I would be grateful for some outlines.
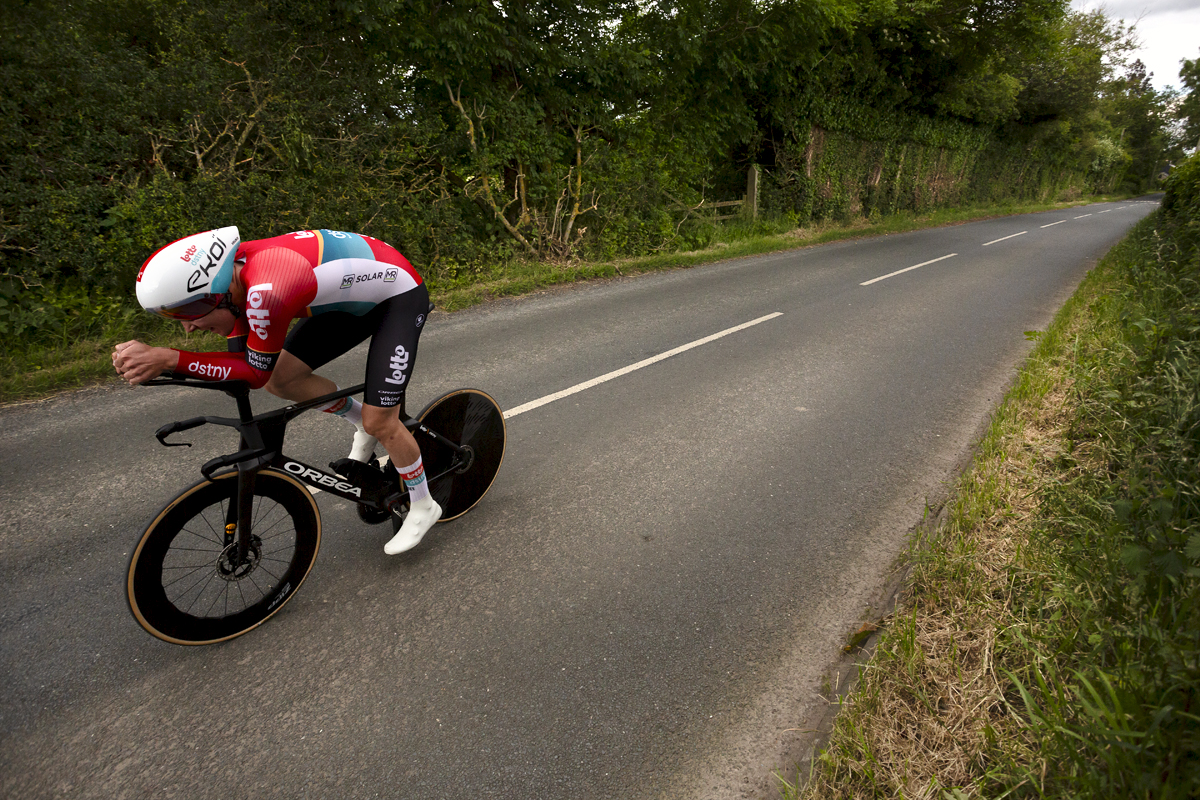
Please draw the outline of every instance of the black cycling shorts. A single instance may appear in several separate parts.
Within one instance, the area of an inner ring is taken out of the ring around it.
[[[362,316],[342,311],[331,311],[298,321],[289,332],[283,348],[314,371],[369,338],[371,342],[367,358],[365,404],[383,407],[399,406],[404,412],[404,395],[414,367],[419,338],[430,307],[426,287],[422,283],[413,289],[384,301]]]

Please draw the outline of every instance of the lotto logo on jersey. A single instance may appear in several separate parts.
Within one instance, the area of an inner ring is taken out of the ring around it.
[[[384,379],[386,383],[397,385],[403,385],[406,379],[403,371],[408,367],[409,361],[409,354],[401,344],[395,348],[395,352],[389,361],[389,365],[393,372],[392,376]]]
[[[248,324],[252,331],[262,340],[266,340],[268,336],[268,328],[271,323],[269,319],[269,309],[263,307],[265,303],[265,297],[263,293],[272,289],[274,285],[266,283],[250,287],[247,294],[247,306],[245,313]]]
[[[261,353],[248,348],[245,352],[246,361],[249,366],[257,370],[264,371],[272,371],[279,356],[279,353]]]

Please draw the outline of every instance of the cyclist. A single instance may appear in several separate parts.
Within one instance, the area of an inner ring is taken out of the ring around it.
[[[339,390],[335,383],[313,371],[370,337],[363,402],[342,398],[320,409],[342,417],[356,426],[350,458],[361,463],[370,459],[378,442],[383,445],[409,493],[410,511],[396,535],[383,548],[387,554],[398,554],[416,546],[441,515],[442,509],[430,495],[418,445],[399,417],[415,361],[418,342],[430,305],[421,276],[396,249],[370,236],[331,230],[306,230],[266,239],[241,242],[236,226],[191,235],[167,245],[146,259],[136,279],[138,302],[148,311],[180,322],[186,331],[207,330],[227,336],[229,353],[196,353],[146,345],[136,339],[117,345],[111,359],[118,374],[134,386],[169,371],[208,380],[240,379],[290,401],[302,401]]]

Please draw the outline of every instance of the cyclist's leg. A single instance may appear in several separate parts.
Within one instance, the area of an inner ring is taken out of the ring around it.
[[[428,295],[423,284],[388,301],[387,310],[372,339],[368,360],[363,409],[364,426],[384,447],[408,489],[410,510],[399,532],[385,547],[385,553],[396,554],[415,546],[441,515],[441,508],[430,496],[424,475],[419,446],[400,420],[405,395],[415,364],[418,343],[428,309]]]
[[[372,335],[378,324],[379,314],[374,310],[367,315],[359,316],[345,312],[331,312],[300,320],[293,326],[286,339],[280,356],[265,388],[276,396],[298,402],[335,391],[335,384],[329,379],[314,374],[315,370],[351,349]]]
[[[336,391],[336,385],[332,380],[315,374],[312,367],[286,349],[281,352],[271,377],[264,388],[273,395],[296,402],[300,402]]]
[[[315,374],[314,370],[343,354],[372,335],[382,315],[375,309],[365,315],[358,316],[344,312],[332,312],[301,320],[290,331],[270,380],[265,388],[275,395],[298,402],[336,391],[338,387],[332,380]],[[350,458],[362,462],[369,460],[373,454],[376,442],[364,429],[360,416],[361,404],[352,398],[343,398],[320,410],[341,416],[356,427]]]

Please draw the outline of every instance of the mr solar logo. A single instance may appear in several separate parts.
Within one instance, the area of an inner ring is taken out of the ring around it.
[[[249,326],[260,339],[266,340],[268,336],[268,328],[270,324],[269,315],[269,309],[263,308],[265,301],[263,292],[271,290],[273,286],[270,282],[249,287],[247,298],[247,306],[245,313]]]
[[[406,379],[404,373],[409,363],[409,354],[401,344],[395,348],[395,352],[391,357],[388,364],[393,371],[392,377],[385,377],[385,382],[396,385],[403,385]]]
[[[205,263],[200,264],[188,279],[187,288],[189,292],[195,292],[209,285],[211,281],[210,271],[219,265],[227,251],[228,245],[214,235],[212,245],[206,250],[200,250],[194,245],[187,249],[181,259],[195,265],[203,258]]]
[[[361,488],[340,480],[338,477],[324,474],[316,470],[299,463],[288,461],[284,466],[284,470],[303,479],[316,483],[322,486],[334,488],[361,498]]]

